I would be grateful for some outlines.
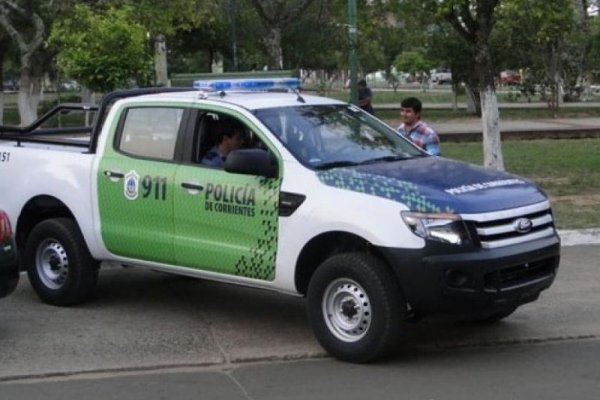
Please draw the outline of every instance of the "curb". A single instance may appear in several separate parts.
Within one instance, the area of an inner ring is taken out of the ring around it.
[[[587,245],[596,245],[600,244],[600,228],[590,228],[592,229],[572,230],[559,230],[558,234],[561,239],[561,245],[564,246]]]

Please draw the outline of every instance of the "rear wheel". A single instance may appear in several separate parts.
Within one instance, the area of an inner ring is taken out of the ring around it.
[[[394,276],[384,263],[376,257],[361,253],[347,253],[330,257],[320,265],[311,279],[308,290],[307,312],[316,338],[329,353],[340,360],[355,362],[367,362],[385,355],[400,338],[401,328],[406,316],[406,305]]]
[[[76,304],[86,300],[92,296],[96,287],[99,263],[93,259],[78,227],[74,220],[67,218],[56,218],[43,221],[34,227],[28,238],[25,246],[24,259],[29,279],[38,296],[45,302],[50,304],[64,306]]]

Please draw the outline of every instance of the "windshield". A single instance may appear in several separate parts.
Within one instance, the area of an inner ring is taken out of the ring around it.
[[[324,169],[342,166],[349,166],[380,162],[386,162],[426,156],[426,154],[418,149],[388,126],[352,105],[309,105],[305,106],[285,107],[256,110],[256,115],[281,141],[292,154],[303,164],[314,169]]]

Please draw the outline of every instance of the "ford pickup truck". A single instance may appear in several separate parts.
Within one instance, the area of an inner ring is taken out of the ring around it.
[[[453,315],[488,321],[502,320],[523,304],[533,301],[554,281],[559,263],[560,244],[547,195],[529,180],[505,173],[426,154],[379,120],[351,104],[298,92],[289,81],[198,81],[197,88],[143,89],[108,94],[99,107],[61,105],[28,128],[0,127],[0,208],[6,210],[14,228],[23,266],[36,293],[45,302],[66,307],[91,299],[103,261],[272,290],[306,298],[307,317],[318,341],[333,357],[362,363],[383,356],[400,341],[403,332],[422,316]],[[228,153],[222,166],[206,165],[201,161],[219,142],[233,122],[244,133],[242,146]],[[92,126],[48,127],[53,115],[64,119],[75,110],[96,114]]]

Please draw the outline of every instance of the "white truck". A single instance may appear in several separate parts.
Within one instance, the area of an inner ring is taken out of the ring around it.
[[[316,338],[329,353],[342,360],[362,362],[380,357],[399,341],[407,322],[426,315],[453,314],[490,321],[506,317],[522,304],[533,301],[552,284],[558,268],[560,246],[548,198],[535,184],[516,176],[426,154],[382,122],[349,103],[287,91],[267,90],[278,82],[210,81],[199,90],[157,89],[118,92],[105,96],[92,128],[42,128],[51,116],[89,107],[62,105],[28,128],[0,127],[0,209],[6,210],[15,229],[21,262],[37,295],[47,303],[65,306],[92,299],[102,261],[273,290],[306,297],[307,313]],[[244,130],[244,146],[228,154],[223,167],[206,166],[200,162],[233,122]],[[249,87],[266,89],[261,92],[242,90]]]
[[[449,70],[443,69],[432,69],[430,72],[430,79],[432,83],[437,84],[451,84],[452,82],[452,74]]]

